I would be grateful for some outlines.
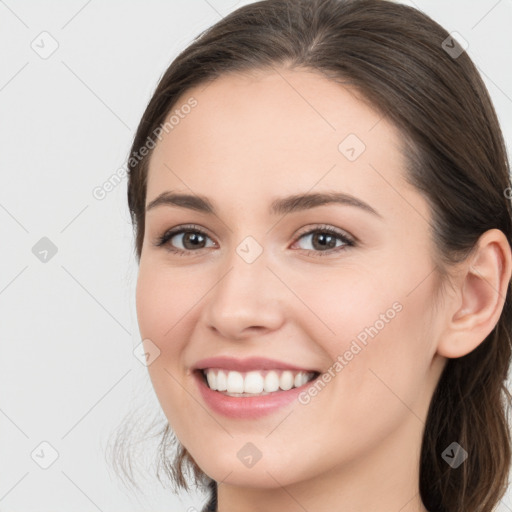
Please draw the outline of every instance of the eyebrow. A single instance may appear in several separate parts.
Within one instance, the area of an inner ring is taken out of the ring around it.
[[[354,196],[345,193],[335,192],[298,194],[276,199],[271,203],[270,209],[270,213],[274,215],[281,215],[309,209],[320,206],[331,204],[340,204],[359,208],[376,216],[382,218],[381,214],[368,204]],[[216,215],[216,211],[213,205],[207,197],[198,195],[180,194],[168,191],[162,193],[149,203],[146,208],[146,212],[163,205],[180,207],[204,213]]]

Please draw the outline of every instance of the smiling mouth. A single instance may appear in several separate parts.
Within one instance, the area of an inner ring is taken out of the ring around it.
[[[245,372],[241,372],[219,368],[206,368],[206,369],[195,370],[209,389],[228,396],[241,397],[261,396],[283,392],[303,386],[312,382],[320,376],[320,372],[314,371],[270,370],[256,370]]]

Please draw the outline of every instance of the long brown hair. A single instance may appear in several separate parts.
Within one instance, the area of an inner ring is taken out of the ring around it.
[[[427,199],[433,214],[433,232],[439,276],[449,275],[450,265],[465,258],[485,231],[494,228],[501,229],[512,246],[512,224],[511,205],[506,193],[510,186],[509,165],[500,126],[487,90],[475,66],[467,54],[445,29],[419,10],[385,0],[264,0],[239,8],[199,35],[171,64],[161,79],[143,115],[134,138],[129,161],[128,202],[136,239],[135,250],[139,262],[144,236],[146,185],[150,152],[145,156],[134,158],[163,125],[180,97],[192,87],[209,82],[226,73],[281,67],[310,69],[335,81],[351,84],[378,111],[399,128],[409,146],[406,156],[408,160],[407,178]],[[421,450],[419,486],[423,504],[432,512],[491,512],[506,491],[511,460],[511,438],[508,413],[512,398],[505,384],[511,359],[512,302],[509,282],[503,311],[495,328],[477,348],[465,356],[448,360],[434,393],[428,413]],[[173,438],[169,424],[161,430],[161,464],[176,488],[189,489],[183,470],[192,468],[195,484],[209,485],[215,494],[216,484],[202,472],[188,452]],[[468,459],[455,470],[442,459],[442,452],[455,440],[469,453]],[[172,460],[168,450],[174,441],[178,446]]]

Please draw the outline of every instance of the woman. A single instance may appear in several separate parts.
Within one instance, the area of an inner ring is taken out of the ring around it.
[[[497,117],[479,73],[459,43],[434,21],[413,8],[381,0],[268,0],[241,7],[207,30],[175,59],[163,76],[138,126],[129,162],[128,200],[135,231],[138,262],[137,316],[149,359],[150,378],[168,423],[162,439],[164,445],[174,434],[179,441],[176,458],[164,462],[176,486],[188,489],[184,469],[192,468],[196,482],[212,490],[205,511],[308,510],[491,512],[505,493],[511,453],[506,411],[511,399],[505,385],[511,357],[511,217],[509,165]]]

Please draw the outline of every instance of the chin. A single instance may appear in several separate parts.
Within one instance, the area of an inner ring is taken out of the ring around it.
[[[264,460],[264,456],[252,466],[245,466],[233,452],[224,455],[210,452],[210,455],[204,458],[195,459],[197,464],[207,476],[218,482],[239,487],[272,489],[290,485],[306,478],[306,475],[299,476],[295,472],[290,474],[290,468],[285,467],[282,461],[270,459]]]

